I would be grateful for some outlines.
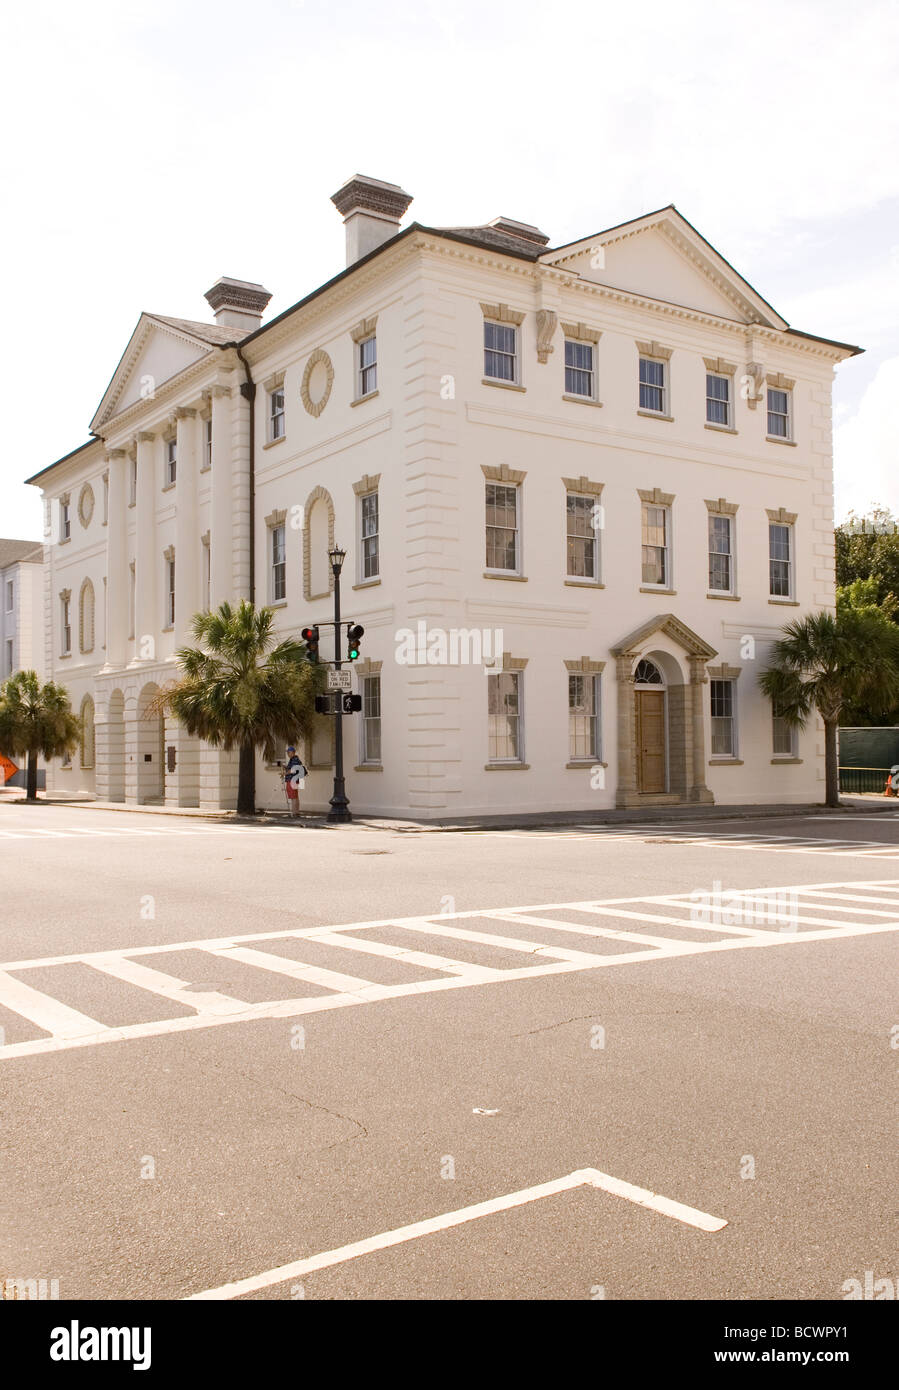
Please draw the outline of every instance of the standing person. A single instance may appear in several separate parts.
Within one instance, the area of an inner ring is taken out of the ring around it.
[[[303,784],[307,770],[296,752],[295,746],[290,745],[287,749],[287,762],[285,770],[285,788],[289,811],[292,817],[299,817],[299,790]]]

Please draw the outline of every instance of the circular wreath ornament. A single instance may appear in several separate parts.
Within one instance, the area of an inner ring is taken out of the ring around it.
[[[84,528],[88,527],[92,518],[94,510],[94,494],[90,484],[85,484],[82,488],[79,496],[78,507],[78,514],[81,523]]]
[[[316,418],[320,415],[328,402],[334,379],[334,369],[329,355],[323,349],[315,349],[310,355],[305,368],[301,385],[301,400],[307,412]]]

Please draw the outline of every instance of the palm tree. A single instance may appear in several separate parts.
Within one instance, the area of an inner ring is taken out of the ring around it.
[[[42,685],[34,670],[23,670],[9,677],[0,688],[0,750],[8,756],[27,756],[26,800],[33,802],[37,800],[37,759],[42,755],[45,760],[73,753],[78,745],[81,733],[80,721],[72,711],[68,694],[64,687],[50,681]]]
[[[759,684],[779,715],[794,727],[804,728],[813,707],[821,715],[825,733],[825,805],[839,807],[838,729],[843,707],[865,700],[870,708],[886,710],[894,703],[899,682],[899,631],[881,611],[866,604],[854,605],[849,594],[839,594],[836,615],[826,612],[815,613],[785,625],[784,636],[773,644],[769,667],[759,676]]]
[[[182,648],[175,654],[184,675],[163,690],[153,708],[171,710],[190,734],[226,750],[239,749],[237,814],[255,814],[255,752],[261,746],[267,758],[274,758],[277,748],[311,732],[315,691],[320,681],[316,669],[306,661],[306,644],[290,638],[276,644],[273,628],[274,611],[243,600],[235,607],[225,601],[217,611],[195,614],[191,628],[199,646]]]

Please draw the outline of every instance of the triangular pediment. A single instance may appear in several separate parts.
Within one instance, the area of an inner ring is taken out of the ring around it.
[[[661,614],[651,619],[632,632],[620,642],[610,649],[614,656],[638,656],[649,640],[658,634],[663,633],[682,649],[688,656],[693,656],[708,660],[717,655],[717,651],[673,614]]]
[[[744,278],[712,247],[672,205],[648,215],[545,253],[540,261],[611,288],[733,320],[783,329],[789,326]]]
[[[101,401],[90,428],[96,433],[113,418],[140,400],[148,398],[161,386],[214,350],[216,337],[228,338],[216,325],[205,325],[144,313],[139,320]],[[232,328],[229,332],[231,337],[239,336]]]

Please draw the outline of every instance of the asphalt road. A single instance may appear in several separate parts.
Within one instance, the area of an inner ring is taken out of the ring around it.
[[[474,833],[252,826],[57,806],[0,806],[3,906],[0,934],[0,1096],[0,1278],[58,1280],[61,1299],[180,1299],[246,1280],[224,1295],[263,1299],[841,1299],[848,1279],[898,1279],[895,1137],[899,815],[870,813],[689,825]],[[544,1193],[531,1190],[591,1169],[727,1224],[712,1231],[620,1186],[581,1178]],[[394,1238],[401,1228],[505,1197],[493,1207]],[[765,899],[723,899],[730,891],[767,890]],[[363,1240],[363,1252],[311,1259]]]

